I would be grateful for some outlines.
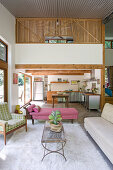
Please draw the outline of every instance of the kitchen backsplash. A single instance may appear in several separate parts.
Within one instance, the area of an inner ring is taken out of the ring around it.
[[[48,76],[48,84],[51,84],[51,91],[61,91],[70,90],[77,91],[80,89],[78,88],[83,88],[85,82],[83,81],[86,80],[90,80],[91,77],[89,73],[85,73],[83,76],[79,75],[71,75],[73,76],[69,75],[70,76],[64,75],[52,75]],[[87,91],[87,89],[90,89],[91,92],[92,87],[92,83],[96,83],[96,88],[98,88],[97,94],[98,93],[100,93],[101,89],[101,83],[99,85],[96,80],[95,82],[93,81],[87,81],[87,86],[83,89]],[[95,72],[95,79],[100,79],[101,77],[101,71],[98,69],[96,69]],[[59,77],[60,79],[61,77],[62,82],[64,80],[68,80],[69,83],[50,83],[55,81],[56,82],[57,82]],[[71,82],[73,80],[80,80],[80,83],[75,84],[77,85],[72,85]],[[101,82],[101,80],[99,81]]]
[[[70,90],[68,89],[75,91],[79,90],[78,89],[78,85],[72,85],[69,83],[65,83],[67,84],[63,83],[64,84],[57,83],[56,84],[54,83],[52,84],[51,85],[51,91],[61,91]]]
[[[74,80],[78,81],[77,80],[83,81],[84,77],[85,76],[72,75],[66,76],[68,75],[52,75],[48,76],[48,84],[50,84],[50,82],[51,84],[51,91],[59,91],[72,90],[77,91],[78,89],[78,84],[74,85],[71,85],[71,81]],[[62,84],[58,83],[52,83],[51,82],[52,82],[55,81],[57,82],[59,77],[60,79],[61,77],[62,82],[64,80],[68,80],[69,83],[60,83]]]

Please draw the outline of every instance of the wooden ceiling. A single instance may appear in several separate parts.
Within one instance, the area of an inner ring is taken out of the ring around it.
[[[31,73],[33,75],[84,75],[84,73],[91,73],[91,70],[26,70],[26,73]]]
[[[52,18],[101,18],[103,19],[109,15],[113,12],[113,0],[0,0],[0,1],[14,16],[19,17],[27,17]]]

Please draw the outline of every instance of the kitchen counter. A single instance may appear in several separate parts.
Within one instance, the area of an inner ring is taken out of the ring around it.
[[[86,95],[91,95],[92,96],[93,95],[100,96],[100,94],[92,93],[86,93],[88,92],[85,93],[81,92]]]
[[[47,101],[48,105],[50,102],[52,105],[52,96],[53,94],[57,94],[57,92],[69,93],[69,102],[82,102],[82,98],[84,98],[81,96],[100,96],[100,94],[89,93],[85,92],[87,93],[79,91],[78,91],[48,91],[47,94]],[[56,97],[55,101],[56,105],[58,103],[58,99]]]

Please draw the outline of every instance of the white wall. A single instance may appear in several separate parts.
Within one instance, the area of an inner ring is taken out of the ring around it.
[[[89,81],[88,80],[87,85],[85,89],[87,92],[87,89],[90,89],[91,92],[92,87],[92,83],[96,83],[96,88],[98,88],[97,93],[100,94],[101,94],[101,70],[99,69],[95,69],[95,79],[100,79],[100,84],[97,83],[97,81]],[[86,79],[86,78],[85,77],[85,79]]]
[[[51,91],[63,91],[71,89],[75,91],[79,90],[78,89],[78,84],[74,85],[71,85],[71,80],[78,80],[83,81],[84,77],[84,75],[78,76],[80,75],[67,75],[69,76],[65,75],[52,75],[48,76],[48,84],[50,84],[50,82],[54,81],[58,81],[58,78],[61,78],[63,80],[61,81],[66,80],[68,79],[69,83],[62,84],[58,83],[54,84],[56,83],[51,84]]]
[[[105,66],[113,66],[113,49],[105,49]]]
[[[15,47],[15,53],[16,61],[15,59],[16,64],[102,64],[103,62],[103,45],[101,44],[16,44]]]
[[[8,101],[10,108],[10,112],[12,108],[11,106],[13,106],[17,104],[18,94],[17,89],[18,91],[17,85],[13,85],[12,82],[13,82],[12,79],[13,73],[15,70],[15,18],[0,2],[0,38],[8,44],[8,66],[9,64],[8,73]]]

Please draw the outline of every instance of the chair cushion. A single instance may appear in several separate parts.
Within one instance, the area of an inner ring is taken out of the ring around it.
[[[108,103],[107,102],[104,106],[101,116],[103,118],[112,123],[113,123],[113,105]]]
[[[0,103],[0,120],[4,120],[7,121],[11,119],[12,119],[12,117],[10,113],[9,112],[8,105],[5,101],[5,103]]]
[[[23,119],[24,120],[20,119],[21,120],[17,119],[19,120],[15,119],[10,119],[12,120],[8,120],[8,131],[12,130],[24,124],[25,124],[25,120]]]
[[[25,124],[25,119],[12,119],[7,121],[6,122],[6,132],[8,132],[20,126]],[[1,125],[0,127],[0,131],[4,131],[3,127]]]

